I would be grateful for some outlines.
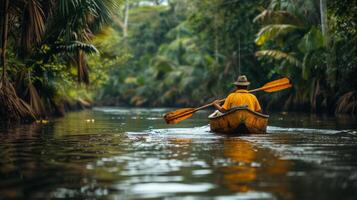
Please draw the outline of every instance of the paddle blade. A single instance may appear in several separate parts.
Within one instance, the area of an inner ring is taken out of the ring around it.
[[[285,84],[283,85],[278,85],[264,89],[262,90],[269,93],[274,92],[275,92],[289,88],[293,85],[291,84]]]
[[[184,109],[179,109],[175,111],[169,112],[164,115],[164,118],[167,124],[175,124],[188,118],[191,117],[196,110],[193,108],[182,108]]]
[[[263,86],[261,87],[264,88],[266,87],[279,85],[291,84],[291,80],[289,78],[286,77],[273,81],[267,83]]]
[[[285,77],[285,78],[280,79],[266,83],[263,87],[257,88],[259,89],[250,90],[250,92],[263,91],[271,93],[272,92],[276,92],[285,89],[290,88],[292,85],[292,83],[290,79]]]
[[[168,120],[166,120],[166,123],[169,124],[175,124],[180,122],[186,119],[191,117],[193,114],[192,112],[191,114],[189,114],[175,118]]]

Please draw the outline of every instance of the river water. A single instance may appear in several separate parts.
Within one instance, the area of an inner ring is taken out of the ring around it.
[[[35,124],[0,129],[0,199],[66,198],[71,199],[246,199],[357,199],[357,119],[350,117],[337,117],[316,116],[292,113],[276,113],[271,115],[267,135],[224,136],[210,132],[207,118],[208,112],[197,113],[191,118],[176,125],[166,125],[162,116],[168,109],[96,108],[92,110],[70,113],[66,117],[52,120],[47,123]]]

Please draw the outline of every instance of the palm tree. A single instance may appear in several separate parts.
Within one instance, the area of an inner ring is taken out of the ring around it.
[[[1,27],[2,30],[1,35],[1,58],[2,76],[0,82],[0,106],[1,104],[0,112],[1,116],[5,118],[9,121],[24,119],[26,118],[31,119],[35,118],[32,110],[29,105],[22,100],[18,97],[12,84],[8,81],[7,74],[7,65],[6,54],[8,38],[9,18],[10,13],[9,4],[9,0],[2,0],[1,3],[2,7],[0,16],[2,20]]]
[[[88,67],[86,63],[86,53],[94,53],[98,52],[96,48],[89,43],[93,37],[94,34],[102,28],[102,26],[110,22],[113,10],[118,8],[118,3],[114,0],[70,0],[68,1],[60,1],[54,4],[53,15],[50,20],[44,41],[46,43],[51,44],[56,53],[64,53],[69,56],[69,60],[74,60],[77,66],[77,78],[78,82],[82,82],[89,83],[88,72]]]
[[[316,6],[312,5],[307,10],[304,16],[300,10],[303,2],[298,1],[288,4],[285,2],[284,6],[273,0],[270,9],[264,11],[253,20],[256,22],[260,22],[263,26],[257,35],[255,42],[259,46],[261,46],[261,50],[256,52],[256,57],[266,57],[271,58],[282,64],[278,67],[274,68],[282,73],[294,75],[300,70],[302,76],[294,76],[296,92],[292,94],[286,103],[286,107],[296,107],[296,104],[305,105],[309,103],[313,110],[317,110],[317,102],[319,98],[326,99],[328,94],[322,94],[323,88],[327,86],[321,84],[326,78],[325,74],[326,68],[324,65],[325,61],[320,58],[322,54],[326,53],[324,46],[325,39],[320,31],[317,27],[319,22],[316,19],[315,13],[310,10],[316,10]],[[304,80],[312,80],[308,82]],[[281,10],[282,6],[284,10]]]
[[[55,56],[59,53],[65,54],[69,61],[75,61],[77,68],[77,76],[78,82],[82,82],[89,83],[88,72],[88,68],[85,57],[86,53],[97,52],[96,48],[89,43],[94,33],[100,30],[103,25],[109,22],[112,12],[117,6],[117,1],[113,0],[63,0],[59,1],[35,0],[0,0],[1,6],[0,16],[2,20],[0,26],[2,31],[1,36],[1,60],[2,74],[0,86],[0,94],[1,116],[6,116],[10,120],[18,120],[22,118],[34,118],[33,109],[18,97],[13,86],[9,81],[7,75],[8,70],[6,56],[7,44],[10,39],[13,45],[12,49],[17,51],[18,58],[22,59],[26,64],[25,59],[31,57],[35,50],[45,45],[50,47],[50,56]],[[30,101],[41,101],[38,94],[32,84],[29,78],[27,91],[30,96]],[[8,38],[9,32],[13,38]],[[26,73],[31,73],[28,69]],[[34,108],[39,106],[32,106]]]

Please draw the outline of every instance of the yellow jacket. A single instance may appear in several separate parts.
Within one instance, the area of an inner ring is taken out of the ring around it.
[[[261,111],[261,108],[259,102],[256,97],[256,96],[250,93],[246,90],[238,90],[233,93],[229,94],[224,103],[222,107],[226,110],[228,110],[232,108],[232,107],[243,106],[248,106],[248,108],[254,111]]]

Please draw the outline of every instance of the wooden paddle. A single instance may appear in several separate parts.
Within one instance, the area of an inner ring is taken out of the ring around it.
[[[196,108],[184,108],[169,112],[164,115],[164,118],[167,124],[175,124],[186,119],[190,117],[196,112],[203,109],[207,108],[213,105],[213,103],[209,103],[209,104]],[[284,89],[290,88],[292,85],[290,79],[285,77],[277,80],[266,83],[265,85],[259,88],[252,90],[248,91],[251,92],[264,91],[270,93],[280,91]],[[225,101],[225,99],[222,99],[218,101],[221,103]]]

